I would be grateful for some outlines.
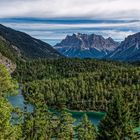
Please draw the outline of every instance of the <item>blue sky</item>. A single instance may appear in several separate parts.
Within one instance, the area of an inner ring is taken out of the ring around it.
[[[1,8],[0,17],[0,23],[18,30],[26,32],[32,36],[47,42],[53,45],[60,41],[62,39],[68,34],[69,35],[80,32],[81,33],[85,33],[89,34],[93,33],[102,35],[106,38],[111,37],[119,42],[129,35],[140,31],[140,0],[81,0],[0,0],[0,10]]]

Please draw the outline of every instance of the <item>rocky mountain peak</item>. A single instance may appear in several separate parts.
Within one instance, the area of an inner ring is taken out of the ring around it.
[[[118,42],[116,42],[111,38],[105,39],[103,36],[94,34],[89,34],[91,35],[80,33],[76,33],[78,34],[68,35],[67,35],[65,39],[64,39],[59,43],[54,46],[57,50],[65,55],[69,56],[70,55],[75,56],[73,57],[78,57],[82,52],[82,57],[84,57],[84,53],[86,52],[87,54],[87,51],[90,55],[87,56],[93,57],[95,56],[92,56],[92,53],[95,53],[97,50],[99,53],[103,53],[103,55],[105,55],[111,51],[112,51],[118,46]],[[72,50],[73,52],[75,54],[72,54]],[[86,57],[87,57],[86,53],[85,56]],[[65,54],[63,53],[64,50]],[[71,53],[69,52],[70,50],[71,52]],[[70,53],[65,53],[68,52]],[[61,51],[62,49],[63,51]],[[102,55],[101,56],[102,58]]]
[[[117,47],[119,48],[117,48],[108,56],[112,59],[123,60],[136,60],[140,59],[140,32],[132,35],[130,35],[126,38],[125,39],[125,40],[121,42],[121,44]]]

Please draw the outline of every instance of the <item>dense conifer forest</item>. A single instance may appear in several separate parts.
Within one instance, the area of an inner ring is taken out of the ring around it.
[[[1,65],[0,80],[1,87],[0,92],[1,101],[0,112],[1,116],[6,116],[4,120],[0,119],[0,128],[2,133],[1,138],[3,140],[16,140],[20,139],[27,140],[49,140],[53,139],[60,140],[71,140],[75,139],[82,140],[138,140],[140,137],[135,129],[140,125],[140,67],[134,63],[133,64],[118,62],[101,60],[91,59],[73,59],[64,58],[55,60],[42,59],[26,61],[21,60],[17,62],[17,67],[11,78],[11,77],[7,70]],[[22,91],[27,103],[31,103],[34,107],[33,112],[27,112],[26,106],[24,111],[17,108],[12,108],[6,98],[7,94],[10,93],[17,89],[17,84],[15,80],[22,85]],[[67,111],[68,109],[82,111],[97,111],[106,112],[106,114],[99,124],[98,129],[91,123],[86,114],[78,125],[74,125],[75,120],[69,112]],[[4,110],[5,104],[8,107],[7,114]],[[57,112],[52,112],[48,109],[51,108],[57,110]],[[10,115],[13,111],[14,114],[11,120]],[[5,73],[7,78],[3,78]],[[16,123],[11,123],[16,119]],[[8,85],[4,84],[8,81]],[[7,124],[5,128],[4,122]]]

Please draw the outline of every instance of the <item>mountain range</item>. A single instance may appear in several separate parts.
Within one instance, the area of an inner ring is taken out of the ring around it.
[[[68,36],[59,43],[58,43],[53,47],[61,53],[68,57],[72,57],[89,58],[98,58],[116,60],[127,61],[131,61],[140,60],[140,32],[135,34],[134,34],[127,37],[121,42],[120,43],[115,41],[110,37],[106,39],[100,35],[90,34],[92,35],[82,34],[80,33],[76,34],[71,35],[73,36]]]
[[[84,34],[78,33],[79,34],[74,34],[71,36],[66,36],[66,38],[59,43],[54,46],[55,49],[66,56],[70,57],[74,57],[87,58],[85,57],[92,58],[102,58],[112,52],[118,47],[119,43],[115,41],[110,37],[106,39],[100,35],[91,34],[91,35]]]
[[[9,69],[12,71],[16,68],[16,64],[17,60],[22,60],[42,58],[61,58],[65,56],[68,57],[89,58],[109,59],[113,60],[130,61],[140,60],[140,32],[129,36],[124,39],[124,41],[120,42],[121,43],[114,41],[111,37],[107,38],[104,38],[104,37],[100,35],[92,34],[91,35],[79,33],[71,35],[67,35],[65,39],[64,39],[59,43],[58,43],[53,47],[47,43],[32,37],[29,35],[25,33],[11,29],[0,24],[0,63],[4,64]]]

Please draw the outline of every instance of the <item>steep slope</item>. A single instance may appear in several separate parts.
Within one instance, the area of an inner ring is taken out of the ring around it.
[[[10,28],[8,28],[0,24],[0,35],[2,39],[7,41],[9,42],[11,47],[19,52],[20,52],[20,53],[23,57],[32,58],[55,58],[63,56],[59,53],[48,44],[40,40],[34,38],[25,33],[14,30]]]
[[[19,59],[21,58],[21,54],[19,49],[17,48],[15,48],[17,47],[13,45],[8,41],[1,36],[0,37],[0,51],[1,55],[2,55],[6,57],[12,61],[15,62]]]
[[[16,60],[18,60],[18,52],[15,50],[11,48],[13,47],[11,47],[9,42],[8,42],[3,38],[0,36],[0,64],[1,64],[5,65],[10,72],[13,72],[15,70],[16,66]]]
[[[118,48],[114,50],[111,54],[107,56],[108,58],[117,60],[130,61],[140,60],[140,32],[138,33],[137,33],[133,35],[131,35],[124,39],[126,40],[122,41]]]
[[[70,57],[74,57],[87,58],[85,57],[94,58],[101,58],[108,54],[109,53],[115,50],[118,45],[118,42],[115,42],[112,38],[108,38],[106,39],[99,35],[92,34],[90,35],[78,33],[79,34],[73,34],[72,36],[68,36],[63,40],[59,43],[54,46],[54,48],[58,50],[60,52],[66,56]]]

